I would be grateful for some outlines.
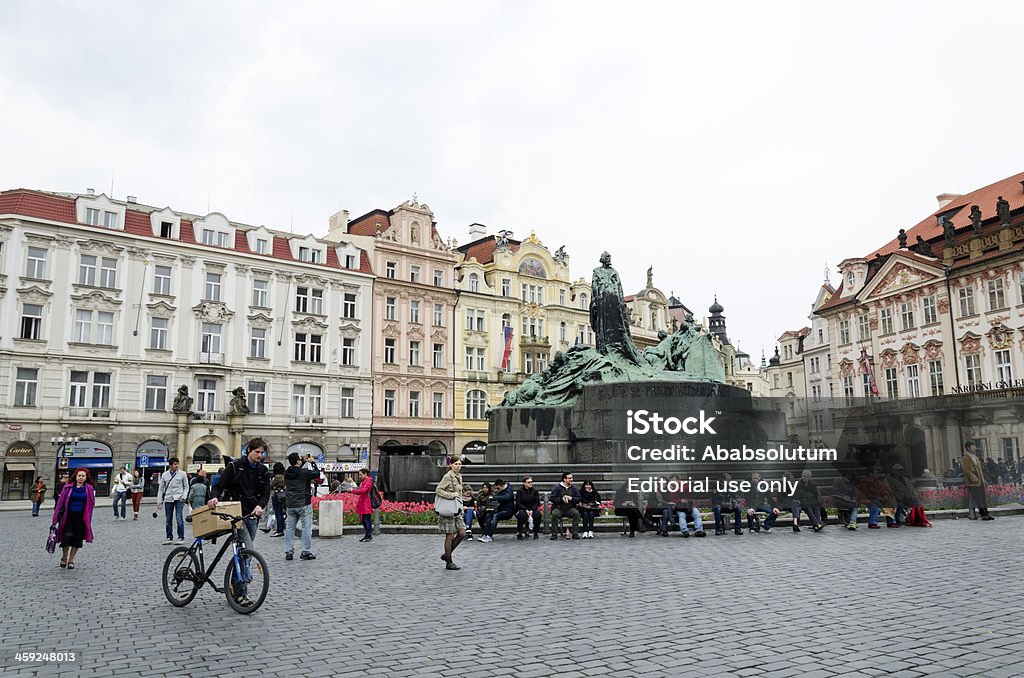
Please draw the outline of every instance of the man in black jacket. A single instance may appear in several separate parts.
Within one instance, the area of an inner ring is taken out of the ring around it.
[[[214,508],[220,500],[241,502],[242,513],[245,517],[244,528],[240,532],[245,548],[253,549],[254,541],[258,528],[259,521],[270,499],[270,474],[267,468],[262,462],[262,458],[269,445],[261,438],[253,438],[248,442],[246,455],[240,459],[233,461],[225,467],[213,489],[212,496],[207,505]],[[237,599],[244,605],[248,601],[245,582],[241,582],[236,588]]]
[[[517,539],[521,540],[527,538],[532,523],[533,538],[538,540],[542,525],[542,517],[539,509],[540,503],[539,493],[534,487],[532,477],[528,476],[523,479],[523,486],[518,490],[516,499]]]
[[[551,515],[551,540],[557,540],[561,529],[561,520],[564,516],[573,518],[572,539],[580,539],[579,528],[581,516],[578,506],[580,502],[580,495],[578,489],[573,486],[573,475],[567,472],[562,474],[562,481],[554,486],[550,494],[550,499],[552,508]]]
[[[284,471],[286,515],[285,540],[285,560],[293,560],[294,531],[297,523],[301,525],[301,540],[302,550],[300,560],[312,560],[316,557],[311,551],[312,513],[311,500],[311,483],[321,484],[321,475],[319,470],[304,468],[300,453],[293,452],[288,455],[289,467]]]

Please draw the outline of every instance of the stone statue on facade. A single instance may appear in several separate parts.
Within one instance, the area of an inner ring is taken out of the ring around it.
[[[905,229],[899,229],[898,240],[899,246],[902,250],[907,247],[907,235]]]
[[[649,267],[647,271],[647,278],[646,289],[653,289],[653,267]]]
[[[565,263],[568,258],[568,255],[565,250],[565,246],[563,244],[555,251],[552,258],[555,262],[560,263]]]
[[[951,220],[946,217],[942,217],[941,226],[942,224],[944,238],[947,243],[951,243],[954,239],[955,235],[955,228]]]
[[[247,404],[247,398],[243,387],[240,386],[231,391],[232,397],[229,406],[230,407],[229,414],[234,415],[245,415],[250,413],[250,409]]]
[[[970,221],[975,234],[980,234],[982,231],[982,216],[980,208],[978,205],[972,205],[970,212]]]
[[[1008,201],[1003,198],[1003,196],[998,196],[996,206],[996,210],[1001,226],[1007,226],[1010,222],[1010,205]]]
[[[927,256],[934,256],[931,246],[919,235],[916,238],[916,243],[913,249],[916,253]]]
[[[497,236],[495,236],[496,240],[495,250],[506,252],[510,251],[510,240],[513,234],[513,231],[505,229],[498,232]]]
[[[181,385],[178,389],[175,399],[172,406],[172,412],[179,414],[188,414],[192,412],[193,399],[189,394],[189,390],[187,385]]]

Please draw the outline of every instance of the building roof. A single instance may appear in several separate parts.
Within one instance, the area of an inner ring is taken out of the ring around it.
[[[22,188],[0,192],[0,214],[9,214],[62,223],[73,224],[98,231],[110,231],[105,227],[88,225],[77,221],[76,200],[80,198],[94,198],[89,195],[48,192]],[[154,240],[167,240],[153,235],[149,214],[161,208],[107,198],[113,203],[125,207],[124,233],[139,238]],[[230,222],[235,229],[235,241],[232,246],[227,248],[208,246],[211,250],[225,250],[248,254],[256,254],[249,250],[246,232],[255,228],[249,225]],[[205,247],[195,239],[193,222],[201,217],[196,215],[174,211],[181,218],[178,242]],[[268,258],[294,262],[288,243],[290,236],[268,230],[273,236],[272,252]],[[335,250],[337,243],[325,243],[327,254],[326,262],[320,264],[301,262],[306,265],[345,270],[338,259]],[[373,274],[367,253],[360,248],[358,273]]]
[[[479,264],[484,264],[491,263],[494,258],[494,253],[497,243],[495,236],[489,235],[456,248],[464,254],[467,261],[471,258],[475,258]],[[522,242],[512,239],[508,239],[509,245],[512,252],[517,252]]]
[[[1019,210],[1024,207],[1024,171],[954,198],[947,204],[940,207],[924,219],[906,231],[907,248],[900,249],[898,236],[867,255],[868,270],[865,285],[872,280],[887,260],[892,256],[904,258],[916,264],[942,271],[945,267],[940,257],[945,243],[943,229],[939,217],[945,217],[953,224],[955,235],[954,244],[959,244],[975,236],[970,221],[970,207],[977,204],[982,214],[983,234],[998,226],[995,204],[1001,195],[1010,205],[1012,224],[1019,220]],[[1024,251],[1024,240],[1005,250],[993,250],[985,252],[980,257],[955,259],[950,267],[953,272],[988,260]],[[858,299],[856,294],[843,297],[845,279],[840,284],[833,296],[815,311],[820,312],[853,303]],[[929,257],[912,250],[919,236],[931,246],[936,256]]]

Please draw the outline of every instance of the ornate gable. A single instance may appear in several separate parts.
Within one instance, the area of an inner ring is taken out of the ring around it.
[[[77,295],[71,295],[70,299],[74,302],[74,306],[77,308],[106,311],[114,311],[121,307],[121,301],[115,298],[109,296],[100,291],[96,290],[85,294]]]
[[[889,272],[876,284],[872,287],[867,296],[871,298],[885,296],[902,289],[914,286],[931,280],[934,276],[928,276],[921,270],[900,262],[895,264]]]

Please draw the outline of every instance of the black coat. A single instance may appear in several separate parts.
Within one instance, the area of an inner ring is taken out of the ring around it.
[[[246,457],[232,462],[224,468],[214,489],[213,497],[221,501],[240,501],[243,515],[249,515],[257,505],[262,509],[266,509],[270,496],[270,472],[264,464],[260,463],[251,468]]]

